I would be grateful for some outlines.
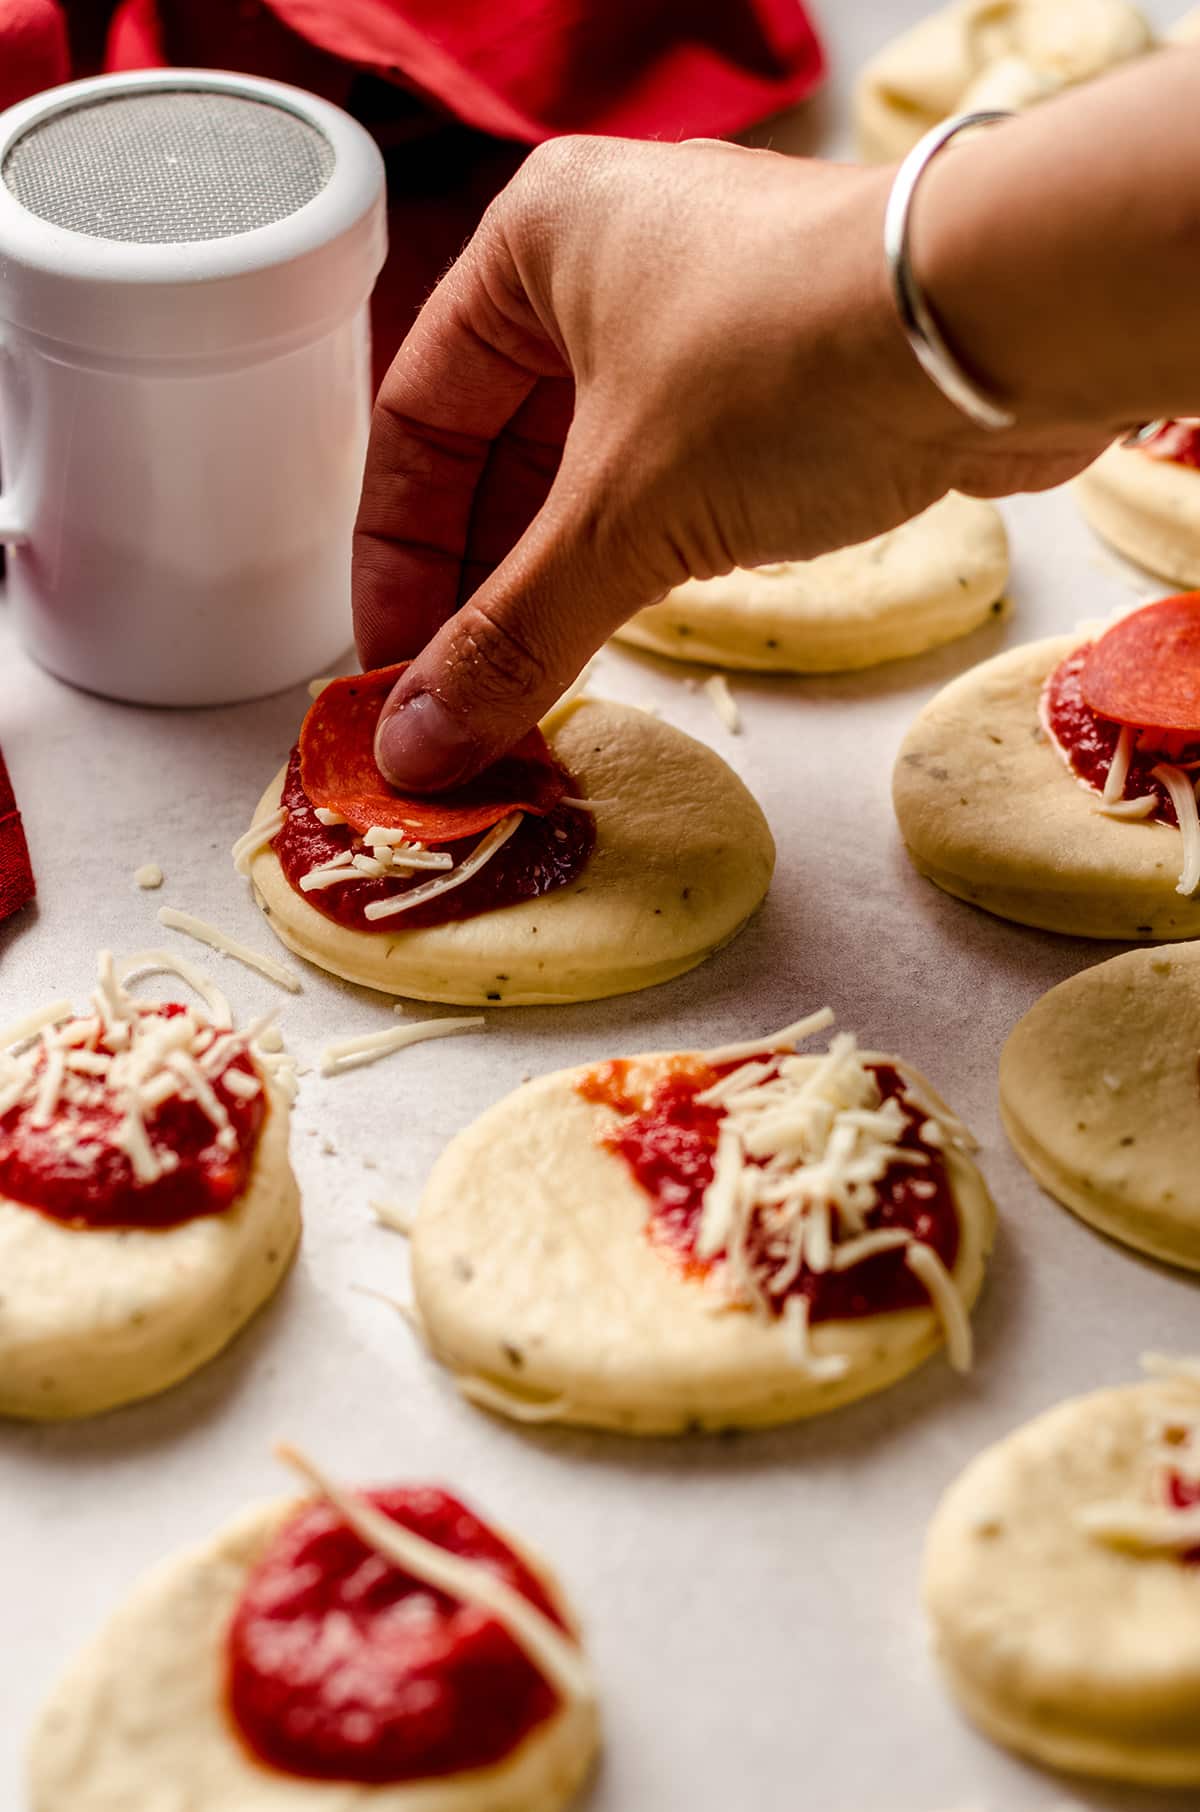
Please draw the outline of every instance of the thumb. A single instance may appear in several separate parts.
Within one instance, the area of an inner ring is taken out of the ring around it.
[[[583,485],[572,475],[576,461],[565,462],[542,510],[510,554],[414,660],[384,705],[376,735],[375,756],[385,777],[398,787],[433,792],[464,782],[502,755],[547,713],[614,628],[666,589],[648,575],[652,562],[639,558],[634,536],[618,522],[605,522],[593,501],[607,492],[592,473]]]

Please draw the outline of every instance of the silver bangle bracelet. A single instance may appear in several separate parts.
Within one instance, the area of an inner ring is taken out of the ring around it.
[[[885,256],[899,318],[916,359],[943,396],[978,427],[992,432],[1014,427],[1017,417],[990,398],[966,373],[942,336],[911,266],[910,225],[912,206],[921,178],[933,159],[961,132],[1014,117],[1007,111],[988,110],[953,116],[927,133],[904,159],[895,178],[885,214],[884,231]]]

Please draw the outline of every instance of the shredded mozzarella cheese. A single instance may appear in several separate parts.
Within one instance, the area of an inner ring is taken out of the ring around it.
[[[268,845],[279,833],[287,822],[289,815],[288,808],[280,806],[265,818],[252,826],[236,840],[231,849],[231,855],[236,871],[242,874],[248,874],[251,859],[260,849]]]
[[[296,975],[273,957],[259,953],[210,924],[190,914],[168,907],[158,909],[157,918],[164,927],[175,929],[244,964],[290,992],[301,992],[302,983]]]
[[[519,827],[523,814],[517,811],[500,821],[485,834],[473,851],[449,873],[419,885],[394,898],[370,902],[363,909],[365,918],[374,921],[397,915],[461,885],[481,869],[497,852]]]
[[[537,1607],[483,1563],[470,1561],[424,1538],[387,1517],[360,1498],[337,1487],[300,1450],[283,1443],[275,1449],[278,1457],[302,1476],[315,1491],[328,1500],[362,1541],[397,1567],[464,1602],[478,1606],[497,1619],[538,1670],[568,1699],[589,1702],[596,1696],[591,1672],[580,1647]]]
[[[1183,770],[1168,763],[1161,763],[1152,768],[1152,775],[1162,783],[1167,790],[1175,808],[1183,843],[1183,859],[1180,878],[1175,891],[1190,898],[1200,886],[1200,813],[1193,784]]]
[[[322,1055],[321,1072],[327,1076],[370,1063],[416,1043],[484,1028],[487,1022],[482,1016],[452,1017],[407,1024],[336,1042],[328,1046]]]
[[[726,678],[723,674],[714,674],[704,682],[702,689],[722,725],[732,734],[739,734],[741,729],[741,715]]]

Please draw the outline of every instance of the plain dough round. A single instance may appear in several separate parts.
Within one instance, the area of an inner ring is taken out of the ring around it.
[[[1200,945],[1187,944],[1168,951],[1138,950],[1112,959],[1067,980],[1044,995],[1017,1024],[1006,1043],[1000,1063],[1000,1103],[1005,1128],[1019,1156],[1046,1190],[1085,1220],[1121,1242],[1175,1264],[1200,1270],[1200,1034]]]
[[[79,1230],[63,1226],[34,1210],[0,1196],[0,1415],[55,1421],[91,1414],[163,1391],[213,1358],[273,1293],[286,1271],[300,1233],[300,1196],[288,1159],[288,1109],[273,1090],[244,1193],[228,1210],[167,1229]]]
[[[1152,31],[1141,11],[1126,0],[960,0],[923,20],[886,45],[865,66],[856,85],[853,105],[859,154],[868,161],[892,162],[901,159],[927,131],[952,114],[987,108],[1020,110],[1151,49]]]
[[[1095,812],[1096,796],[1076,781],[1040,726],[1037,706],[1045,679],[1082,638],[1070,636],[1026,644],[979,665],[939,692],[918,717],[900,750],[893,782],[895,813],[917,870],[954,896],[1016,922],[1072,935],[1128,941],[1166,941],[1200,937],[1200,901],[1178,894],[1182,841],[1175,826],[1112,819]]]
[[[301,1779],[256,1763],[238,1741],[223,1708],[225,1634],[249,1570],[300,1499],[251,1506],[203,1545],[161,1563],[146,1576],[61,1678],[38,1720],[30,1748],[31,1812],[206,1812],[555,1812],[569,1800],[590,1767],[598,1739],[594,1708],[574,1704],[561,1708],[500,1765],[452,1777],[388,1786]],[[562,1608],[562,1595],[546,1569],[520,1550]]]
[[[391,994],[455,1004],[521,1006],[595,999],[639,990],[687,972],[735,936],[767,892],[776,855],[770,830],[755,799],[716,752],[637,708],[586,699],[571,707],[550,733],[551,746],[585,796],[600,802],[594,852],[577,881],[550,895],[460,921],[412,931],[367,932],[334,925],[289,885],[273,851],[266,847],[252,861],[252,880],[273,929],[294,952],[345,979]],[[263,796],[255,817],[265,816],[279,802],[282,773]]]
[[[617,631],[617,638],[668,657],[740,669],[810,673],[859,669],[925,651],[970,632],[997,610],[1009,575],[1007,541],[1001,515],[992,503],[952,493],[913,520],[871,541],[806,562],[790,562],[682,584],[659,603],[643,610]]]
[[[781,1320],[762,1320],[743,1310],[714,1310],[710,1292],[683,1277],[646,1239],[647,1199],[622,1160],[596,1142],[597,1112],[574,1088],[586,1067],[543,1076],[503,1099],[451,1142],[432,1169],[410,1241],[416,1306],[432,1352],[452,1373],[540,1406],[556,1407],[549,1419],[642,1434],[774,1424],[821,1413],[883,1389],[922,1363],[942,1342],[941,1322],[930,1308],[815,1325],[810,1338],[814,1354],[845,1354],[850,1366],[842,1379],[821,1381],[796,1367]],[[963,1228],[954,1279],[968,1306],[979,1293],[993,1233],[994,1210],[977,1168],[952,1148],[946,1157]]]
[[[1196,1387],[1157,1381],[1075,1399],[1040,1417],[979,1456],[950,1488],[934,1517],[926,1549],[924,1594],[939,1659],[951,1689],[971,1719],[991,1738],[1051,1767],[1139,1784],[1200,1786],[1200,1569],[1170,1559],[1125,1553],[1094,1541],[1076,1526],[1075,1514],[1088,1505],[1145,1498],[1150,1482],[1150,1427],[1156,1417],[1197,1409]]]
[[[1188,588],[1200,587],[1200,471],[1177,463],[1155,459],[1134,449],[1111,447],[1075,483],[1082,508],[1093,529],[1118,552],[1157,575]]]

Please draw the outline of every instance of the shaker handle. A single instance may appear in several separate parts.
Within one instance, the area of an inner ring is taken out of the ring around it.
[[[29,541],[28,533],[23,524],[16,494],[11,488],[0,491],[0,547],[21,545]],[[0,332],[0,360],[8,355],[3,336]]]

